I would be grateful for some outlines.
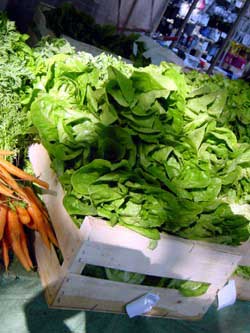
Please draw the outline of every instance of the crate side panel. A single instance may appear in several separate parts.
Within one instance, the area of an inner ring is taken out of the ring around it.
[[[239,261],[241,256],[212,249],[196,242],[179,240],[179,238],[162,235],[155,249],[151,251],[148,247],[149,243],[149,239],[138,234],[126,228],[118,226],[112,227],[108,225],[105,221],[98,219],[89,217],[84,220],[81,230],[86,237],[74,261],[85,263],[145,274],[197,281],[212,283],[222,286],[235,270]]]
[[[248,240],[247,242],[242,245],[241,244],[240,251],[242,255],[242,258],[239,264],[243,266],[250,266],[250,241]]]
[[[237,299],[246,301],[250,301],[250,280],[248,280],[239,276],[233,276],[234,281],[235,279],[236,285],[237,295]]]
[[[59,289],[64,275],[63,271],[59,263],[55,250],[52,245],[50,250],[44,245],[39,233],[36,232],[35,239],[35,250],[36,258],[38,266],[38,270],[41,280],[42,286],[44,287],[46,300],[47,300],[48,304],[52,304]]]
[[[65,266],[69,265],[76,254],[82,242],[82,236],[80,231],[73,222],[63,206],[63,197],[64,195],[63,190],[58,180],[56,175],[50,167],[50,159],[47,152],[43,146],[38,144],[34,144],[29,149],[29,156],[35,175],[48,183],[51,194],[44,194],[43,199],[46,205],[59,243],[59,246],[62,252]]]
[[[178,291],[173,289],[159,288],[117,282],[87,277],[75,274],[68,274],[63,283],[57,296],[53,306],[57,307],[72,308],[79,308],[89,310],[123,313],[125,308],[124,307],[126,304],[148,292],[152,292],[160,295],[160,300],[157,305],[153,310],[151,314],[165,316],[184,318],[189,318],[189,319],[202,317],[214,300],[217,292],[217,287],[210,287],[206,294],[199,297],[182,297]]]

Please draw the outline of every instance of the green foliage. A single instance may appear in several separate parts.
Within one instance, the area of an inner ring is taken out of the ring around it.
[[[31,83],[34,78],[32,67],[34,64],[32,53],[32,51],[25,42],[29,36],[25,35],[22,35],[16,31],[14,23],[9,21],[3,13],[0,13],[0,149],[12,150],[19,149],[24,150],[29,141],[29,136],[28,131],[30,124],[26,112],[23,111],[21,101],[25,93],[26,87]]]
[[[0,13],[0,149],[12,150],[17,152],[16,163],[23,166],[27,153],[27,148],[35,139],[35,133],[29,115],[29,110],[23,106],[29,101],[28,96],[31,94],[33,85],[40,67],[43,65],[42,61],[50,56],[60,52],[69,53],[69,48],[64,40],[51,40],[41,41],[35,50],[31,49],[26,43],[29,35],[23,35],[16,31],[14,22],[9,21],[4,13]]]
[[[142,54],[145,52],[144,43],[136,41],[140,35],[132,33],[128,35],[126,34],[121,34],[117,33],[115,26],[109,25],[102,25],[96,24],[93,18],[89,15],[76,9],[72,4],[66,2],[61,6],[45,12],[45,14],[48,26],[59,38],[63,34],[75,39],[95,46],[104,50],[131,60],[136,67],[146,66],[150,64],[150,60],[145,58]],[[135,41],[137,44],[137,54],[133,55],[133,45]]]
[[[37,83],[36,97],[31,106],[32,121],[39,133],[40,138],[49,152],[66,192],[64,204],[69,213],[76,218],[89,214],[105,218],[113,225],[118,223],[155,240],[159,239],[159,232],[166,232],[188,238],[237,245],[249,238],[249,219],[232,211],[231,206],[248,203],[249,199],[249,164],[250,144],[241,142],[229,122],[222,121],[228,101],[227,84],[219,78],[203,79],[203,85],[198,87],[200,80],[200,74],[182,74],[178,67],[164,63],[159,66],[152,65],[137,69],[109,56],[88,57],[84,53],[76,55],[56,55],[47,61]]]

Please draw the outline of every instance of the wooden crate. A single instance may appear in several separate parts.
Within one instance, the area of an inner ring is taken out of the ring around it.
[[[35,174],[50,184],[50,189],[55,191],[57,195],[44,195],[44,200],[47,207],[57,236],[64,260],[61,266],[53,248],[49,251],[42,243],[38,234],[36,238],[35,246],[39,272],[49,306],[53,308],[79,309],[118,313],[124,313],[126,304],[148,292],[153,292],[160,295],[160,300],[155,308],[146,315],[153,316],[187,319],[193,320],[202,318],[215,299],[218,291],[223,287],[234,271],[239,263],[250,263],[247,256],[243,257],[241,247],[232,247],[187,240],[162,234],[157,247],[153,251],[148,248],[149,243],[148,239],[130,230],[119,226],[111,227],[104,221],[93,217],[86,217],[80,229],[75,226],[62,204],[63,190],[55,174],[50,168],[50,161],[46,150],[40,145],[33,145],[30,150],[30,158]],[[116,282],[89,277],[80,274],[86,264],[96,265],[156,276],[206,282],[211,283],[207,293],[198,297],[182,297],[178,290],[163,288],[154,288],[146,286]]]
[[[246,301],[250,301],[250,280],[243,278],[244,277],[234,275],[233,278],[235,280],[237,292],[237,299],[239,300]],[[248,242],[241,246],[241,248],[242,258],[240,262],[240,265],[245,266],[250,266],[250,259],[249,261],[250,253],[250,242]]]

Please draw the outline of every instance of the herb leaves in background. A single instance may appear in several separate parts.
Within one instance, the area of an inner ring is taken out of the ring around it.
[[[93,18],[89,15],[76,9],[71,3],[64,2],[64,4],[54,9],[48,10],[44,12],[48,27],[59,37],[63,34],[75,39],[92,45],[104,50],[131,60],[136,67],[149,65],[150,61],[143,56],[145,49],[142,42],[138,42],[138,50],[136,56],[133,53],[133,45],[137,40],[139,36],[138,34],[119,34],[116,30],[115,26],[109,25],[102,25],[96,24]]]

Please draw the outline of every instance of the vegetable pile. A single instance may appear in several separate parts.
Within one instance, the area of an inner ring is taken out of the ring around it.
[[[204,78],[192,73],[184,75],[177,66],[163,63],[159,66],[152,65],[137,69],[118,60],[103,56],[94,58],[88,57],[84,54],[76,55],[57,55],[49,59],[35,86],[35,95],[31,96],[31,119],[39,133],[39,137],[51,156],[53,166],[59,176],[65,191],[64,205],[76,222],[86,215],[100,216],[109,220],[112,225],[118,223],[153,239],[159,239],[159,232],[163,231],[186,238],[210,241],[227,244],[237,245],[249,238],[249,220],[245,216],[233,213],[236,205],[249,203],[249,166],[250,146],[238,132],[239,126],[244,126],[239,119],[239,114],[233,119],[227,118],[229,105],[233,109],[236,98],[228,94],[235,83],[219,78]],[[240,89],[246,92],[249,86],[239,81]]]
[[[0,12],[0,105],[0,149],[10,150],[16,152],[14,158],[18,164],[22,167],[27,156],[27,149],[34,140],[35,136],[29,116],[28,110],[22,106],[25,104],[27,94],[32,90],[33,82],[38,74],[40,66],[43,66],[43,60],[58,53],[64,53],[71,54],[73,50],[66,41],[59,39],[55,41],[45,38],[41,41],[35,49],[30,48],[26,42],[30,36],[16,32],[15,23],[8,20],[5,14]]]
[[[0,120],[1,126],[0,149],[15,150],[23,159],[30,143],[41,140],[49,153],[55,170],[65,191],[64,205],[76,223],[80,224],[85,215],[99,216],[108,220],[111,225],[120,224],[155,240],[159,239],[161,231],[191,239],[197,239],[233,245],[237,245],[249,238],[249,215],[241,208],[250,201],[249,175],[250,171],[249,113],[250,101],[248,96],[249,84],[242,81],[230,81],[218,76],[209,77],[195,72],[183,74],[177,66],[163,63],[159,66],[136,68],[110,56],[101,55],[95,58],[85,53],[75,54],[72,48],[62,40],[46,38],[33,50],[25,42],[27,37],[16,32],[13,23],[9,22],[4,15],[0,15]],[[32,267],[26,241],[28,227],[39,232],[48,248],[51,242],[57,246],[57,241],[48,222],[48,214],[30,186],[30,182],[47,185],[17,169],[4,159],[0,158],[0,238],[4,263],[8,268],[8,251],[11,247],[27,271]],[[159,286],[178,288],[184,295],[199,295],[207,290],[208,285],[198,282],[166,280],[159,282]],[[106,275],[109,279],[147,282],[149,277],[138,274],[106,269]]]
[[[32,69],[34,65],[34,60],[31,49],[25,42],[29,36],[25,35],[22,35],[15,30],[15,24],[7,19],[5,15],[0,13],[0,96],[0,148],[10,150],[18,149],[22,152],[30,143],[28,131],[30,125],[25,111],[23,111],[21,101],[25,93],[26,87],[30,85],[34,77]]]
[[[6,269],[8,269],[9,261],[9,250],[13,250],[24,267],[29,271],[32,267],[29,253],[31,233],[27,229],[38,231],[46,245],[50,248],[50,242],[58,244],[48,221],[48,213],[36,194],[36,188],[31,186],[31,181],[47,187],[47,185],[34,177],[23,172],[22,168],[30,169],[27,156],[27,150],[30,144],[39,139],[33,129],[28,110],[25,106],[27,101],[26,99],[32,91],[33,83],[43,65],[44,60],[58,53],[72,53],[73,49],[63,40],[52,40],[44,38],[34,50],[25,43],[29,36],[20,34],[16,31],[14,22],[9,21],[4,13],[0,13],[0,130],[0,243],[1,255]],[[2,157],[5,156],[12,164]],[[20,169],[13,165],[18,165]]]
[[[29,253],[26,233],[28,228],[39,232],[44,243],[50,250],[50,242],[51,242],[58,247],[58,243],[49,222],[49,217],[46,209],[34,192],[31,186],[27,184],[27,182],[36,184],[45,188],[48,188],[48,184],[31,175],[29,175],[0,156],[0,239],[2,251],[2,256],[5,268],[7,271],[9,264],[9,249],[13,250],[20,262],[28,272],[33,266]],[[1,156],[11,154],[7,151],[0,151]],[[13,178],[13,176],[17,177],[18,179]]]

